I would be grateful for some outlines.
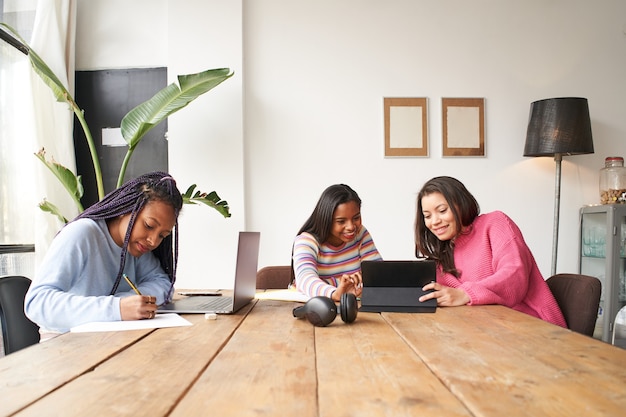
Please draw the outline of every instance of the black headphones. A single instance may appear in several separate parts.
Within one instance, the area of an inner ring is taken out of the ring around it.
[[[315,326],[322,327],[326,326],[334,321],[337,315],[337,306],[331,298],[323,296],[316,296],[308,300],[304,305],[293,309],[293,316],[297,318],[305,318]],[[347,323],[351,323],[355,321],[357,316],[358,308],[356,296],[351,293],[343,293],[340,299],[339,310],[343,322]]]

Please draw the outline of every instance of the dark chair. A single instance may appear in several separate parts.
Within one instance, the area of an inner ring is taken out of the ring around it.
[[[257,289],[287,289],[291,281],[291,265],[286,265],[284,266],[268,266],[264,267],[257,272],[257,278],[256,283]]]
[[[599,279],[595,277],[579,274],[560,273],[550,277],[546,281],[558,304],[563,314],[569,329],[576,332],[589,336],[593,336],[595,326],[597,318],[601,292],[601,283]]]
[[[29,346],[38,343],[40,339],[39,331],[39,327],[27,318],[24,312],[24,301],[26,293],[32,280],[22,276],[5,276],[0,278],[0,318],[5,355],[12,353]]]

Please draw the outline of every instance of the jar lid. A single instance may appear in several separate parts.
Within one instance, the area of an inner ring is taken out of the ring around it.
[[[611,156],[613,157],[607,157],[605,158],[605,162],[616,161],[624,161],[623,157],[615,156]]]

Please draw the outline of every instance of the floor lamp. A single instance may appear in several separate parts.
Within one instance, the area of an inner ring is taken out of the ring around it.
[[[554,157],[556,165],[554,216],[551,275],[556,275],[558,241],[561,179],[561,164],[563,155],[589,154],[594,152],[588,103],[586,98],[565,97],[563,98],[553,98],[536,101],[531,104],[524,151],[524,155],[529,157],[546,156]]]

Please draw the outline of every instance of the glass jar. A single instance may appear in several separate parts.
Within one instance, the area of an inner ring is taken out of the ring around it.
[[[605,167],[600,170],[600,176],[599,185],[601,204],[605,204],[626,203],[626,170],[623,157],[607,157],[605,160]]]

